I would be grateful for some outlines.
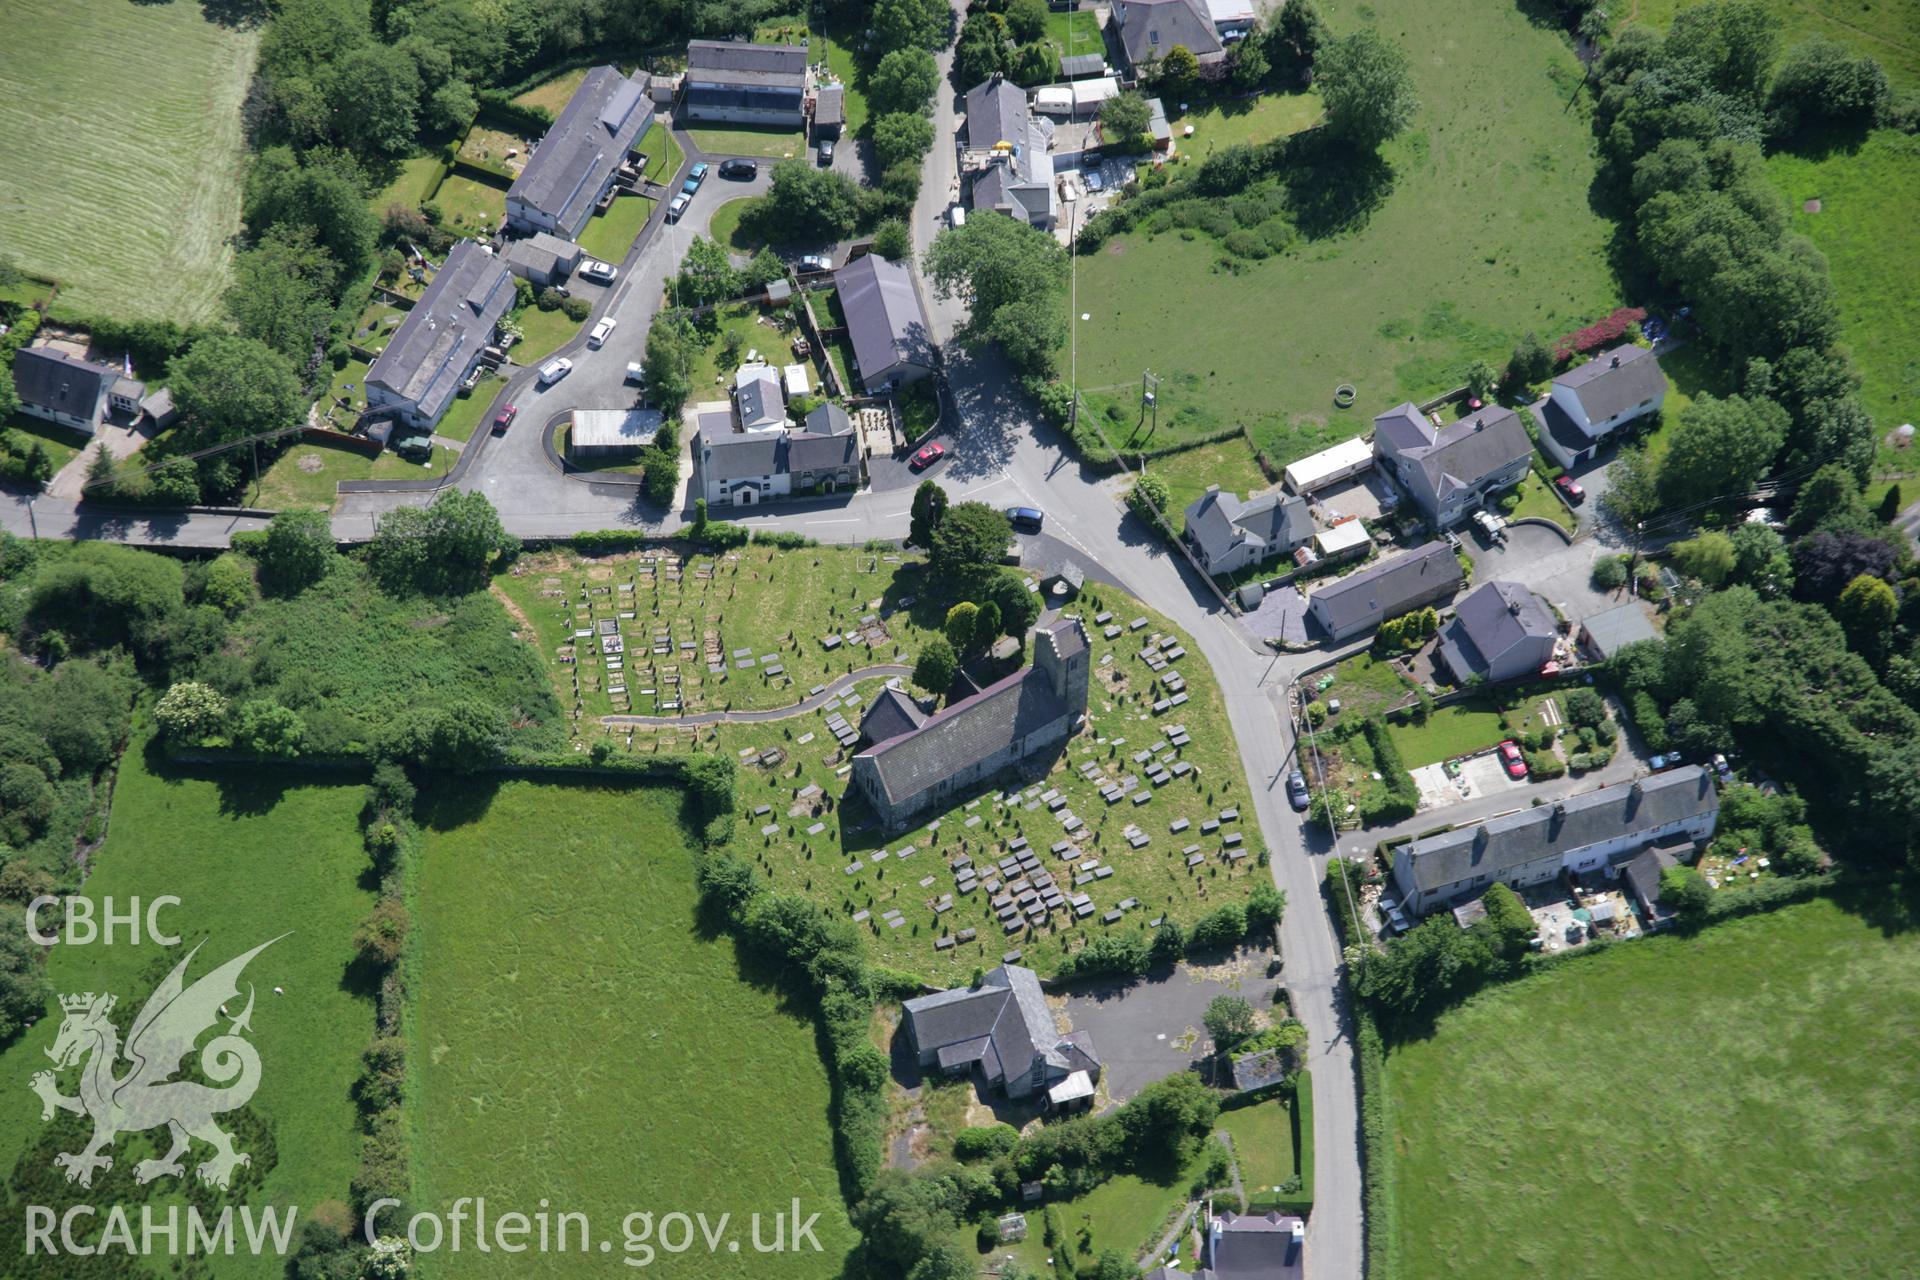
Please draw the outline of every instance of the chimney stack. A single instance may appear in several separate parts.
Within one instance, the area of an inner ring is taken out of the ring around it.
[[[1614,368],[1618,368],[1621,363],[1620,357],[1616,354],[1611,357],[1610,367]]]

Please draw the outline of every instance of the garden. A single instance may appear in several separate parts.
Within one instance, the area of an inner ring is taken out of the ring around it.
[[[436,444],[424,461],[414,461],[390,449],[376,454],[349,445],[301,439],[262,472],[256,494],[250,493],[253,504],[266,509],[307,508],[331,509],[337,498],[337,487],[340,482],[366,480],[429,479],[446,475],[458,457],[457,450]]]
[[[1821,899],[1711,926],[1700,933],[1659,936],[1588,953],[1472,996],[1415,1039],[1389,1046],[1385,1071],[1391,1118],[1392,1256],[1373,1260],[1390,1274],[1496,1280],[1537,1276],[1546,1258],[1558,1274],[1619,1280],[1701,1273],[1742,1280],[1805,1270],[1813,1249],[1823,1274],[1868,1275],[1895,1272],[1920,1248],[1920,1221],[1888,1207],[1906,1203],[1910,1152],[1920,1145],[1920,1114],[1904,1102],[1920,1090],[1920,1068],[1907,1048],[1920,1033],[1920,934],[1889,919],[1864,918],[1829,899]],[[1567,1232],[1577,1224],[1581,1248],[1567,1249]],[[1541,1117],[1562,1117],[1558,1130],[1543,1132]],[[1595,1034],[1595,1028],[1626,1028],[1633,1034]]]
[[[444,1213],[458,1196],[484,1196],[491,1206],[551,1204],[586,1214],[600,1237],[621,1248],[618,1226],[636,1208],[730,1213],[736,1238],[746,1239],[748,1215],[785,1213],[797,1197],[803,1218],[816,1212],[821,1251],[699,1255],[700,1276],[818,1279],[839,1275],[854,1239],[840,1195],[828,1118],[829,1089],[811,1021],[794,1013],[767,975],[697,926],[693,853],[679,819],[680,794],[667,788],[596,789],[509,782],[430,789],[420,807],[427,838],[413,888],[418,936],[412,1014],[415,1205]],[[580,1252],[504,1257],[465,1253],[420,1259],[423,1276],[604,1275],[605,1256]]]
[[[622,263],[653,210],[654,201],[644,196],[624,193],[615,197],[606,210],[593,214],[576,241],[587,255],[615,265]]]

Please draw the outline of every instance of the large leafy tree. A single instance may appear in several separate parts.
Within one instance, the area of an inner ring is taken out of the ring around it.
[[[899,47],[885,54],[868,75],[867,93],[873,112],[882,115],[896,112],[923,113],[930,104],[939,82],[939,72],[931,54],[919,47]]]
[[[926,548],[932,547],[933,535],[948,509],[949,499],[945,489],[935,480],[929,479],[921,482],[915,492],[910,513],[910,527],[907,541],[910,545]]]
[[[494,558],[516,545],[503,528],[497,512],[485,495],[475,491],[444,490],[428,508],[405,507],[382,516],[369,549],[369,564],[381,586],[392,592],[459,596],[485,588]]]
[[[1784,443],[1789,423],[1785,410],[1769,400],[1733,396],[1722,399],[1703,394],[1683,410],[1675,427],[1671,446],[1660,470],[1660,495],[1670,504],[1684,506],[1719,496],[1746,492],[1763,476]]]
[[[421,90],[419,70],[413,59],[400,49],[383,45],[370,45],[351,52],[334,65],[327,89],[342,142],[358,151],[390,156],[403,154],[414,143]]]
[[[1000,562],[1011,539],[1011,528],[1002,512],[979,502],[962,502],[951,507],[933,532],[930,561],[937,574],[954,583],[971,582]]]
[[[287,595],[296,594],[323,577],[335,558],[336,549],[328,519],[324,513],[310,509],[293,509],[278,513],[269,524],[264,543],[258,555],[264,585],[271,592]]]
[[[1405,54],[1368,27],[1320,48],[1315,62],[1316,82],[1326,107],[1329,131],[1354,146],[1370,151],[1399,133],[1409,123],[1417,106]]]
[[[297,425],[306,408],[300,382],[288,358],[255,339],[231,335],[215,335],[201,339],[169,365],[169,384],[189,440],[197,447],[205,447]]]
[[[272,228],[256,247],[235,256],[234,280],[224,299],[241,335],[260,341],[304,368],[331,320],[339,264],[316,242],[313,227],[295,224]]]
[[[941,296],[966,300],[971,313],[959,336],[970,350],[998,341],[1024,372],[1042,372],[1065,337],[1065,323],[1058,296],[1066,283],[1069,267],[1064,248],[1048,234],[1015,219],[985,216],[939,233],[926,253],[925,269]]]
[[[846,175],[813,166],[800,159],[783,160],[774,167],[767,195],[756,213],[770,237],[785,240],[821,241],[841,239],[855,227],[859,211],[859,190]]]

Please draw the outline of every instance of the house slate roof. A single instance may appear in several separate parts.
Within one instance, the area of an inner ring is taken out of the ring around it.
[[[994,754],[1067,714],[1067,703],[1055,693],[1045,670],[1030,665],[933,714],[916,730],[877,744],[861,754],[871,757],[884,792],[895,802],[914,796]],[[1079,619],[1069,617],[1035,630],[1050,637],[1059,656],[1064,659],[1085,650],[1088,641]]]
[[[689,41],[687,55],[687,76],[690,82],[729,86],[804,87],[808,57],[807,46],[784,44],[779,45],[698,39]]]
[[[1201,59],[1222,53],[1222,46],[1210,17],[1191,0],[1124,0],[1115,6],[1116,12],[1125,11],[1119,26],[1120,41],[1130,63],[1137,65],[1152,56],[1163,58],[1176,45],[1183,45]]]
[[[1632,892],[1654,924],[1672,917],[1675,913],[1672,908],[1661,903],[1660,876],[1664,870],[1680,863],[1677,849],[1670,846],[1655,846],[1644,850],[1624,865],[1622,874]]]
[[[1399,856],[1409,859],[1415,888],[1425,892],[1575,852],[1611,840],[1717,812],[1720,800],[1708,772],[1700,766],[1684,766],[1489,820],[1471,827],[1413,841]]]
[[[1303,542],[1313,536],[1314,524],[1305,497],[1270,492],[1245,503],[1234,523],[1266,542],[1280,541],[1288,543]]]
[[[964,103],[969,148],[985,151],[1001,141],[1023,146],[1027,137],[1030,117],[1027,95],[1024,90],[1005,78],[997,75],[966,92]]]
[[[852,421],[844,409],[836,402],[824,401],[806,415],[804,422],[806,432],[822,435],[835,435],[850,434],[854,431]]]
[[[777,433],[728,433],[712,436],[702,431],[701,443],[705,473],[709,479],[723,483],[742,479],[776,475],[783,469],[785,440]]]
[[[515,301],[512,278],[503,262],[473,241],[460,241],[451,248],[441,268],[366,375],[366,380],[418,405],[420,413],[436,419],[450,403],[468,369],[492,340],[495,328]]]
[[[1031,221],[1037,216],[1052,221],[1057,215],[1057,192],[1052,179],[1052,162],[1047,149],[1050,136],[1043,122],[1035,121],[1030,125],[1019,149],[1008,163],[995,162],[975,172],[971,194],[973,208],[1016,214],[1024,221]]]
[[[1489,581],[1463,597],[1440,633],[1442,648],[1447,648],[1450,668],[1457,653],[1464,667],[1454,667],[1456,674],[1486,673],[1495,661],[1518,645],[1544,639],[1550,647],[1558,629],[1553,614],[1537,595],[1521,584],[1505,581]]]
[[[750,366],[742,366],[736,373],[735,398],[742,427],[750,431],[784,424],[787,419],[779,378],[770,366]]]
[[[1314,528],[1307,501],[1302,497],[1269,492],[1246,503],[1227,491],[1210,491],[1187,506],[1184,513],[1187,526],[1209,560],[1217,559],[1247,537],[1266,543],[1279,538],[1282,542],[1299,543],[1313,536]]]
[[[1106,67],[1103,55],[1096,53],[1062,55],[1059,60],[1060,75],[1064,79],[1069,80],[1105,74]]]
[[[855,466],[859,458],[858,440],[852,434],[830,435],[803,431],[790,433],[787,441],[786,468],[793,473],[838,469]]]
[[[1520,460],[1531,456],[1533,445],[1515,411],[1492,405],[1436,429],[1409,403],[1402,404],[1375,419],[1376,440],[1390,440],[1395,450],[1419,466],[1436,494],[1443,498],[1456,489],[1472,489],[1488,476]]]
[[[1528,411],[1544,441],[1549,438],[1559,445],[1561,451],[1570,457],[1594,447],[1594,438],[1588,435],[1574,422],[1561,405],[1550,397],[1545,397],[1528,406]]]
[[[20,401],[24,404],[82,419],[90,419],[98,408],[105,388],[121,377],[119,370],[75,357],[55,346],[17,348],[13,362],[14,383]]]
[[[652,116],[648,75],[642,71],[629,78],[610,65],[591,69],[509,189],[508,196],[548,214],[564,225],[572,223],[599,195]]]
[[[1591,422],[1605,421],[1665,392],[1666,380],[1658,361],[1650,349],[1628,344],[1601,353],[1587,363],[1562,373],[1553,379],[1554,385],[1571,390]]]
[[[1209,1225],[1207,1236],[1207,1267],[1194,1274],[1197,1280],[1297,1280],[1303,1273],[1303,1249],[1294,1241],[1293,1232],[1301,1220],[1272,1211],[1264,1214],[1240,1214],[1222,1210]]]
[[[814,120],[815,126],[841,125],[844,121],[844,88],[839,85],[828,85],[818,88],[815,97]]]
[[[579,247],[571,242],[545,232],[536,232],[532,237],[510,241],[503,251],[503,258],[510,263],[516,263],[541,275],[551,275],[565,268],[569,273],[581,254]]]
[[[1658,634],[1642,608],[1635,602],[1630,601],[1582,620],[1581,627],[1587,634],[1590,642],[1602,658],[1610,658],[1629,643],[1656,638]]]
[[[871,252],[839,269],[834,278],[863,382],[882,376],[897,364],[931,367],[933,360],[929,328],[908,268]]]
[[[903,1007],[913,1026],[915,1041],[922,1052],[934,1052],[941,1065],[948,1068],[979,1060],[990,1080],[1002,1080],[1007,1073],[1023,1075],[1037,1055],[1061,1072],[1099,1068],[1090,1038],[1082,1030],[1063,1036],[1058,1032],[1037,976],[1028,968],[1007,963],[985,973],[978,988],[958,988],[906,1001]]]
[[[1442,582],[1455,589],[1465,578],[1452,550],[1442,541],[1434,541],[1339,579],[1313,593],[1310,601],[1322,605],[1327,625],[1337,631],[1368,618],[1379,620],[1391,617],[1434,593]]]
[[[920,727],[928,717],[911,696],[899,689],[885,688],[874,697],[860,723],[861,734],[870,743],[882,742]]]

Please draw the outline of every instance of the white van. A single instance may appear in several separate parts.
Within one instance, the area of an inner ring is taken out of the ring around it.
[[[965,225],[966,219],[966,210],[957,202],[948,209],[948,220],[950,227],[957,229]]]
[[[542,366],[538,375],[540,383],[544,386],[551,386],[569,373],[573,367],[570,359],[562,357],[553,360]]]

